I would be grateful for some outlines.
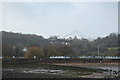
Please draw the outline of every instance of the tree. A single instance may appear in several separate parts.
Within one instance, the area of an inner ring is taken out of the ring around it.
[[[23,52],[24,54],[23,49],[23,47],[19,44],[15,44],[17,45],[14,45],[12,50],[13,50],[12,54],[14,55],[12,56],[21,57],[19,56],[24,56]]]
[[[30,58],[34,57],[35,56],[38,58],[43,58],[44,54],[43,49],[35,46],[31,46],[33,47],[29,47],[27,53],[25,53],[25,57]]]
[[[76,55],[75,52],[70,46],[66,45],[61,45],[63,46],[60,46],[59,50],[61,54],[61,56],[67,56],[74,57]]]
[[[58,54],[57,55],[58,51],[58,49],[57,51],[58,46],[53,44],[48,44],[44,49],[44,56],[45,58],[49,58],[51,56],[57,56]]]
[[[5,57],[12,57],[13,56],[12,52],[13,46],[10,44],[6,43],[2,43],[2,56]]]

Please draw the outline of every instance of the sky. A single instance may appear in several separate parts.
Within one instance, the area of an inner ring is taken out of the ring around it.
[[[2,5],[2,15],[0,15],[1,18],[2,16],[2,30],[15,32],[19,32],[29,34],[34,34],[41,35],[46,38],[50,37],[51,36],[57,36],[64,37],[77,35],[75,36],[79,37],[83,37],[92,38],[103,37],[109,35],[109,34],[114,32],[118,32],[118,3],[116,2],[3,2],[0,6]]]

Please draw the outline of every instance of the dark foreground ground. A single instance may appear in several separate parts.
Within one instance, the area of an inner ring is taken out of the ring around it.
[[[14,73],[10,71],[5,71],[4,73],[3,71],[3,76],[2,80],[9,79],[7,80],[12,79],[10,80],[18,79],[16,80],[20,79],[20,80],[24,79],[31,80],[29,79],[33,80],[31,79],[45,80],[43,79],[50,80],[68,80],[66,79],[71,80],[119,80],[119,78],[78,78],[68,77],[57,75],[44,74],[38,73]]]
[[[2,77],[5,78],[61,78],[62,77],[67,78],[67,77],[59,75],[48,74],[42,73],[15,73],[11,71],[3,71],[2,75],[3,73]]]
[[[14,73],[9,71],[5,71],[4,73],[3,71],[3,76],[2,80],[10,80],[8,79],[14,80],[15,79],[20,80],[18,79],[23,80],[21,79],[34,80],[35,78],[35,80],[39,79],[37,80],[68,80],[66,79],[71,80],[120,80],[119,78],[78,78],[68,77],[57,75],[44,74],[38,73]]]
[[[41,63],[36,62],[28,63],[24,62],[26,63],[20,63],[17,61],[13,62],[5,63],[2,64],[2,78],[3,80],[6,79],[12,79],[10,80],[17,79],[17,80],[20,79],[20,80],[24,79],[31,80],[29,79],[48,80],[68,80],[66,79],[71,80],[120,80],[119,78],[120,78],[119,74],[114,74],[113,75],[112,70],[110,74],[108,70],[107,74],[105,71],[107,70],[111,68],[111,69],[116,70],[117,66],[118,66],[118,62],[110,63],[111,62],[99,63],[93,63],[83,62],[79,62],[77,59],[75,63],[74,61],[68,62],[69,61],[64,62],[58,61],[54,63],[54,61],[50,62],[51,63],[43,62],[45,63],[39,62]],[[98,67],[99,67],[103,68],[103,69],[99,69]],[[104,69],[104,68],[106,68],[105,70]]]

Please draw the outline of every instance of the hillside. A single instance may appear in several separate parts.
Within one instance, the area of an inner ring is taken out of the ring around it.
[[[24,54],[23,50],[26,46],[27,47],[35,45],[34,46],[44,47],[48,44],[62,45],[64,44],[65,46],[65,44],[70,46],[77,54],[83,56],[83,55],[92,56],[97,56],[98,50],[98,44],[99,46],[100,55],[102,56],[118,56],[118,49],[113,49],[111,48],[118,47],[118,39],[119,39],[117,34],[113,33],[112,33],[105,37],[99,37],[96,39],[92,41],[89,40],[84,38],[80,39],[79,38],[63,39],[59,39],[58,37],[54,36],[47,39],[41,36],[40,36],[33,34],[27,34],[17,33],[2,31],[2,55],[5,56],[14,56],[12,55],[19,56],[24,56]],[[14,49],[15,47],[15,51]]]

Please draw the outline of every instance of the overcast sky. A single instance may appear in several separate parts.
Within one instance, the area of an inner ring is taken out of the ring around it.
[[[2,3],[2,21],[3,25],[2,30],[9,31],[26,33],[35,34],[41,35],[46,38],[54,35],[58,35],[62,37],[68,34],[70,34],[76,32],[76,35],[80,35],[78,37],[82,36],[84,37],[93,38],[106,36],[113,32],[118,32],[118,3],[116,2],[74,2],[32,2],[8,2],[6,3]]]

